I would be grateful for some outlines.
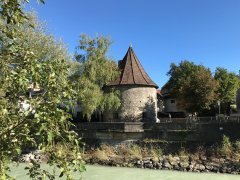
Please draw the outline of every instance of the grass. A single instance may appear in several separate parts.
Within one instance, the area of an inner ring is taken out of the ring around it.
[[[100,147],[89,151],[83,156],[86,159],[93,158],[97,158],[95,159],[106,161],[113,158],[124,157],[126,161],[130,161],[134,159],[142,159],[146,157],[149,157],[153,159],[159,159],[163,154],[163,152],[161,148],[159,147],[153,147],[153,146],[149,148],[145,147],[142,147],[136,144],[131,144],[127,145],[125,144],[121,144],[115,147],[106,144],[102,144]]]
[[[183,146],[177,148],[173,152],[166,150],[166,145],[159,143],[151,143],[156,141],[150,139],[144,140],[149,143],[143,143],[137,144],[139,143],[127,144],[120,144],[116,146],[112,146],[105,144],[103,144],[99,147],[86,152],[83,157],[87,162],[91,162],[90,159],[95,159],[100,160],[94,163],[101,161],[99,164],[108,164],[112,162],[112,166],[127,166],[128,164],[135,163],[139,160],[143,160],[147,158],[151,158],[152,160],[157,161],[163,157],[163,155],[170,157],[168,158],[175,157],[179,157],[182,162],[188,162],[190,159],[195,161],[202,160],[212,159],[217,158],[217,159],[222,158],[228,158],[235,162],[240,160],[240,141],[233,142],[232,143],[228,137],[224,136],[222,141],[220,144],[216,144],[211,146],[205,146],[201,145],[197,146],[194,150],[187,149]]]

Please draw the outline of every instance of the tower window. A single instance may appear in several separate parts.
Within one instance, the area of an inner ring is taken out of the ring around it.
[[[142,118],[147,118],[147,112],[142,112]]]
[[[175,104],[175,100],[172,99],[171,102],[171,104]]]

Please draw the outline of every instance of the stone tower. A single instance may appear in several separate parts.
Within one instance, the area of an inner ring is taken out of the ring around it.
[[[236,102],[238,114],[240,114],[240,87],[237,91],[236,98]],[[239,80],[240,78],[240,69],[239,71]]]
[[[236,99],[236,101],[238,113],[240,113],[240,89],[238,89]]]
[[[106,92],[113,88],[120,91],[121,97],[121,106],[118,111],[114,112],[104,112],[104,121],[107,122],[156,122],[157,116],[157,94],[156,90],[158,87],[149,77],[140,63],[131,46],[127,52],[123,59],[124,60],[119,61],[118,65],[121,72],[119,77],[114,81],[108,84],[105,88]]]

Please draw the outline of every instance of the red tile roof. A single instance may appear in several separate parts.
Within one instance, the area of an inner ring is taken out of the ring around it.
[[[119,61],[119,67],[121,71],[121,73],[119,77],[114,81],[108,84],[108,86],[125,85],[139,85],[152,86],[156,88],[158,88],[158,87],[151,79],[145,71],[138,59],[131,46],[129,48],[126,54],[123,59],[124,60]]]

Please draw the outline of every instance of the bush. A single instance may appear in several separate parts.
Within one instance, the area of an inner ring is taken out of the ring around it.
[[[234,151],[235,149],[234,158],[239,161],[240,159],[240,140],[237,140],[234,145]]]
[[[152,147],[150,148],[150,152],[151,158],[152,156],[154,160],[158,160],[159,158],[163,156],[163,152],[161,148]]]
[[[134,156],[138,158],[142,158],[142,151],[141,147],[135,144],[134,144],[130,146],[129,149],[129,154],[132,156]]]
[[[235,143],[236,152],[239,153],[240,153],[240,140],[237,140]]]
[[[93,152],[92,157],[95,158],[100,161],[108,161],[109,159],[109,158],[105,151],[99,150],[101,149],[97,149]]]
[[[232,151],[233,149],[232,144],[229,139],[230,138],[225,135],[223,137],[223,138],[220,149],[219,148],[220,154],[220,155],[224,156],[228,156],[232,155]]]
[[[100,149],[100,150],[105,152],[108,156],[116,156],[116,151],[114,147],[110,145],[106,144],[101,144]]]

